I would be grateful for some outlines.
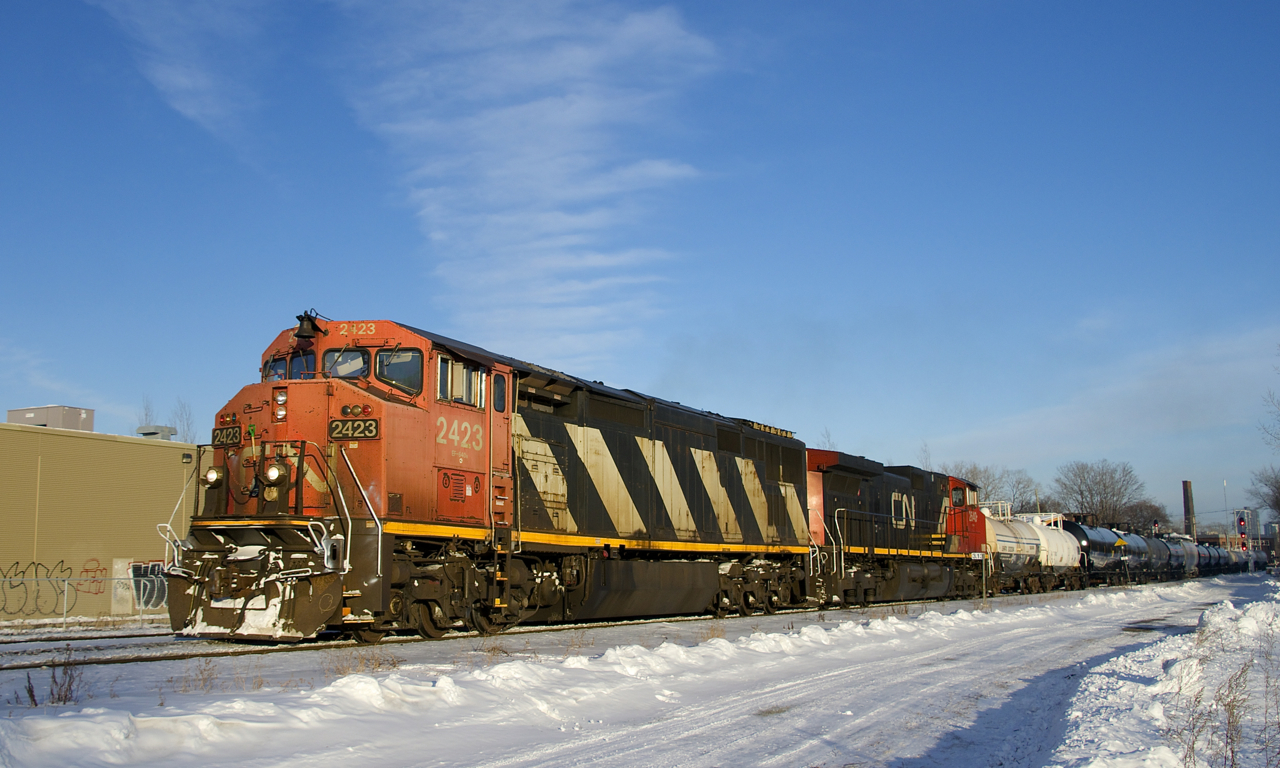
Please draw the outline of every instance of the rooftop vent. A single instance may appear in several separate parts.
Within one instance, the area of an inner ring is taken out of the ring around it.
[[[169,440],[178,432],[174,427],[154,425],[145,425],[137,428],[137,433],[141,436],[148,439]]]
[[[7,423],[87,431],[93,432],[94,410],[60,405],[49,405],[47,406],[13,409],[7,411]]]

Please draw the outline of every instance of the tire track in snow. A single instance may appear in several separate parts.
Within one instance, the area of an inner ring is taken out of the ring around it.
[[[755,664],[756,685],[739,687],[716,698],[698,700],[696,684],[717,687],[713,674],[682,681],[661,680],[662,686],[692,688],[689,702],[641,723],[622,723],[563,742],[527,748],[476,765],[493,766],[656,764],[677,766],[780,765],[983,765],[985,754],[1001,765],[1033,764],[1038,756],[1048,756],[1056,742],[1045,743],[1076,688],[1082,661],[1093,665],[1162,636],[1158,632],[1140,638],[1120,633],[1123,625],[1137,620],[1168,619],[1168,602],[1156,601],[1101,620],[1094,610],[1067,621],[1060,611],[1016,621],[1019,611],[983,622],[981,635],[958,640],[934,634],[924,648],[917,648],[930,631],[926,621],[898,622],[898,637],[870,646],[824,648],[810,654],[804,663]],[[998,712],[1029,685],[1035,688],[1021,698],[1043,700],[1021,716],[1020,737],[1011,744],[969,743],[961,734],[977,725],[982,712]]]

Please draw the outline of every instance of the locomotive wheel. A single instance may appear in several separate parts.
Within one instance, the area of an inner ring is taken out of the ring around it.
[[[468,613],[465,622],[468,628],[482,635],[486,636],[495,634],[501,629],[484,612],[480,607],[473,607]]]
[[[382,640],[387,632],[371,629],[373,628],[361,628],[353,631],[352,636],[356,643],[362,645],[371,645],[376,644]]]
[[[769,592],[765,592],[765,598],[761,605],[762,612],[766,615],[771,615],[776,613],[777,607],[776,601],[778,601],[777,593]]]
[[[755,614],[755,605],[757,601],[753,592],[749,591],[744,591],[739,602],[739,611],[740,615],[746,617]]]
[[[439,609],[431,602],[416,602],[411,606],[409,618],[412,625],[419,634],[426,638],[437,639],[443,636],[448,629],[438,625],[434,617],[434,612]]]

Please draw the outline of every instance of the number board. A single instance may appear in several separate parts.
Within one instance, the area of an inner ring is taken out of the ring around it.
[[[330,439],[340,440],[376,439],[380,437],[379,423],[378,419],[336,419],[330,421],[328,433]]]
[[[212,433],[212,446],[219,447],[237,445],[241,444],[241,426],[237,425],[232,427],[215,428]]]

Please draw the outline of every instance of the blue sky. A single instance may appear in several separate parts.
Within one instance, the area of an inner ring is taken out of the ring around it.
[[[304,308],[336,318],[401,320],[586,377],[790,429],[812,443],[828,428],[842,450],[890,462],[969,460],[1026,469],[1046,486],[1062,462],[1131,461],[1155,498],[1180,512],[1180,479],[1194,480],[1201,510],[1243,504],[1250,471],[1277,460],[1258,434],[1266,389],[1280,387],[1278,104],[1280,12],[1273,3],[685,3],[17,0],[0,13],[0,252],[7,281],[0,317],[0,399],[7,409],[55,402],[97,409],[98,431],[132,433],[144,396],[164,415],[182,397],[203,424],[256,370],[260,350]]]

